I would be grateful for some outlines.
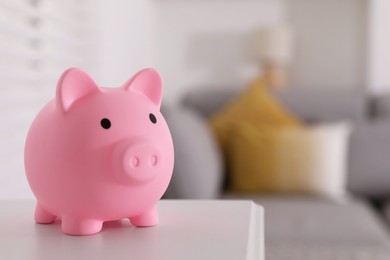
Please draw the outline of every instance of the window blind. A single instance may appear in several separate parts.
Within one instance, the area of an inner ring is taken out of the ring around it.
[[[1,143],[0,148],[0,198],[24,198],[32,196],[27,184],[24,172],[23,152],[25,138],[29,126],[41,107],[54,96],[56,83],[61,73],[69,67],[80,67],[93,72],[95,61],[95,37],[96,33],[95,22],[95,10],[92,0],[1,0],[0,5],[0,98],[0,113],[1,117],[0,134]]]

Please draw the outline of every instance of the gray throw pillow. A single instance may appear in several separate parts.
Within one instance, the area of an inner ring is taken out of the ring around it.
[[[167,122],[171,132],[174,144],[175,154],[175,159],[173,175],[167,191],[164,197],[167,198],[192,199],[212,199],[220,197],[223,178],[223,165],[221,155],[219,149],[205,120],[195,112],[178,107],[164,107],[162,112]]]

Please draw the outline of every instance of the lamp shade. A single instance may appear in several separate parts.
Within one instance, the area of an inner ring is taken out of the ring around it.
[[[262,28],[254,32],[251,42],[250,51],[250,56],[255,59],[260,61],[265,62],[281,65],[285,65],[290,61],[292,57],[293,40],[293,32],[289,27],[285,26],[279,26],[275,27]]]

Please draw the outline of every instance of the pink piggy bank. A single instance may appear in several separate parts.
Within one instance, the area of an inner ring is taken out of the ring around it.
[[[63,232],[72,235],[89,235],[101,231],[103,222],[128,218],[134,226],[152,226],[158,223],[156,204],[164,193],[170,181],[173,169],[174,153],[172,139],[167,125],[159,110],[162,96],[162,83],[159,75],[154,69],[146,69],[141,71],[119,88],[101,88],[85,73],[77,68],[65,71],[59,80],[55,99],[51,100],[39,113],[29,129],[25,146],[25,169],[29,184],[37,200],[34,219],[38,223],[52,223],[57,218],[61,218]]]

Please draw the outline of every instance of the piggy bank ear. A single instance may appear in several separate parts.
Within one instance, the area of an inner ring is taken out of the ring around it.
[[[156,106],[160,107],[161,103],[162,95],[162,81],[160,76],[158,72],[153,69],[149,68],[140,71],[132,78],[125,83],[124,88],[127,90],[134,90],[143,94],[151,100]]]
[[[57,92],[56,94],[57,102],[61,107],[64,113],[65,112],[69,111],[76,101],[84,97],[96,92],[100,92],[100,89],[88,74],[79,69],[72,68],[65,71],[61,76],[58,82],[57,87]]]

